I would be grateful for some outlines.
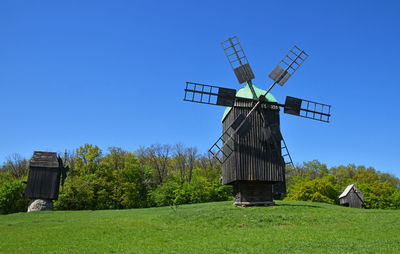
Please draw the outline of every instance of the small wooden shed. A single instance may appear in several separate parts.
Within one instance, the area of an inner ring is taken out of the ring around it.
[[[63,167],[62,162],[57,156],[56,152],[45,152],[35,151],[32,157],[29,162],[29,173],[28,177],[27,186],[25,190],[25,196],[34,199],[45,199],[54,200],[58,199],[60,180],[60,176],[62,172]]]
[[[343,193],[339,196],[340,204],[344,206],[355,208],[361,208],[361,207],[364,202],[364,196],[354,184],[350,184],[352,185],[347,186]]]

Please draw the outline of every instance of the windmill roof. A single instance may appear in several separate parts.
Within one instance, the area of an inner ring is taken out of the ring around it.
[[[57,158],[57,154],[54,152],[48,152],[34,151],[34,153],[32,157],[29,162],[30,167],[40,167],[57,168],[59,167],[59,163]]]
[[[252,99],[253,97],[251,90],[248,84],[246,82],[246,85],[242,88],[237,91],[236,96],[239,97]],[[257,87],[253,85],[253,87],[257,97],[258,97],[265,94],[266,92],[265,90],[257,88]],[[266,96],[267,101],[272,102],[277,102],[277,101],[274,96],[270,93],[269,92]],[[223,115],[222,120],[223,121],[230,111],[232,107],[226,107],[226,108]]]

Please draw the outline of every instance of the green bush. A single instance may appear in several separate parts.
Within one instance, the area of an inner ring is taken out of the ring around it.
[[[91,175],[79,176],[75,176],[68,178],[63,189],[54,205],[57,210],[86,210],[109,209],[116,209],[137,207],[134,202],[136,190],[134,183],[124,182],[118,182],[115,178],[109,177],[99,176],[92,174]]]
[[[0,186],[0,214],[6,214],[20,212],[25,212],[29,203],[29,199],[23,196],[23,191],[25,188],[25,184],[23,184],[21,180],[12,180],[8,181],[3,181]]]
[[[392,200],[392,207],[396,209],[400,209],[400,189],[397,189],[393,194],[391,198]]]
[[[232,199],[232,186],[224,186],[216,179],[209,179],[205,176],[210,172],[205,172],[205,170],[197,168],[193,172],[193,176],[190,183],[186,181],[182,183],[180,182],[179,177],[172,175],[166,181],[151,192],[150,195],[156,206],[163,206],[196,203],[216,201],[224,201]]]
[[[373,181],[375,182],[361,184],[360,183],[358,187],[364,196],[364,202],[363,207],[367,208],[376,209],[381,209],[390,208],[394,207],[393,200],[392,200],[395,189],[392,187],[390,182],[386,181],[385,182]]]
[[[180,185],[179,181],[175,178],[170,177],[169,179],[160,185],[157,186],[154,190],[150,191],[149,195],[149,199],[153,202],[155,206],[167,206],[174,205],[177,201],[180,203],[184,196],[180,189]],[[177,196],[179,196],[178,200],[176,200]]]
[[[125,153],[123,162],[118,162],[119,166],[115,168],[116,161],[107,160],[112,156],[106,156],[104,162],[98,165],[95,172],[91,173],[72,175],[67,178],[63,189],[60,193],[58,201],[55,202],[55,208],[59,210],[114,209],[133,208],[148,207],[147,192],[146,186],[142,184],[143,180],[141,176],[141,170],[133,154]]]
[[[95,204],[95,194],[93,189],[93,185],[90,177],[69,176],[66,181],[63,190],[60,192],[58,200],[54,202],[55,209],[60,210],[76,210],[95,209],[96,205]]]
[[[323,202],[333,204],[337,203],[338,201],[339,192],[334,188],[334,176],[323,176],[325,177],[315,179],[310,181],[299,181],[289,186],[288,190],[288,194],[285,200],[296,200],[318,202]]]

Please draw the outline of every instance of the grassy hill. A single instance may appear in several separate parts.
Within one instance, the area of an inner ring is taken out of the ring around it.
[[[178,206],[176,211],[170,207],[124,210],[80,211],[68,211],[25,213],[0,216],[0,253],[400,253],[400,211],[354,209],[318,203],[278,201],[279,206],[242,208],[233,207],[232,202],[220,202]]]

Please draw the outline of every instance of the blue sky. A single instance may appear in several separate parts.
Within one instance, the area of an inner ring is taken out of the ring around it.
[[[112,145],[132,150],[155,143],[170,144],[181,142],[205,152],[221,134],[221,117],[225,108],[186,102],[183,101],[185,82],[190,81],[237,89],[241,89],[220,46],[220,42],[235,34],[239,37],[255,75],[254,85],[265,90],[271,83],[268,74],[295,43],[311,55],[284,87],[276,87],[270,92],[282,103],[287,95],[331,104],[333,115],[329,124],[282,114],[281,119],[282,133],[295,163],[317,159],[331,166],[353,163],[368,166],[400,176],[399,156],[400,124],[398,108],[400,39],[400,1],[145,1],[0,1],[0,162],[14,152],[28,158],[37,150],[61,152],[74,149],[85,143],[95,144],[105,150]]]

